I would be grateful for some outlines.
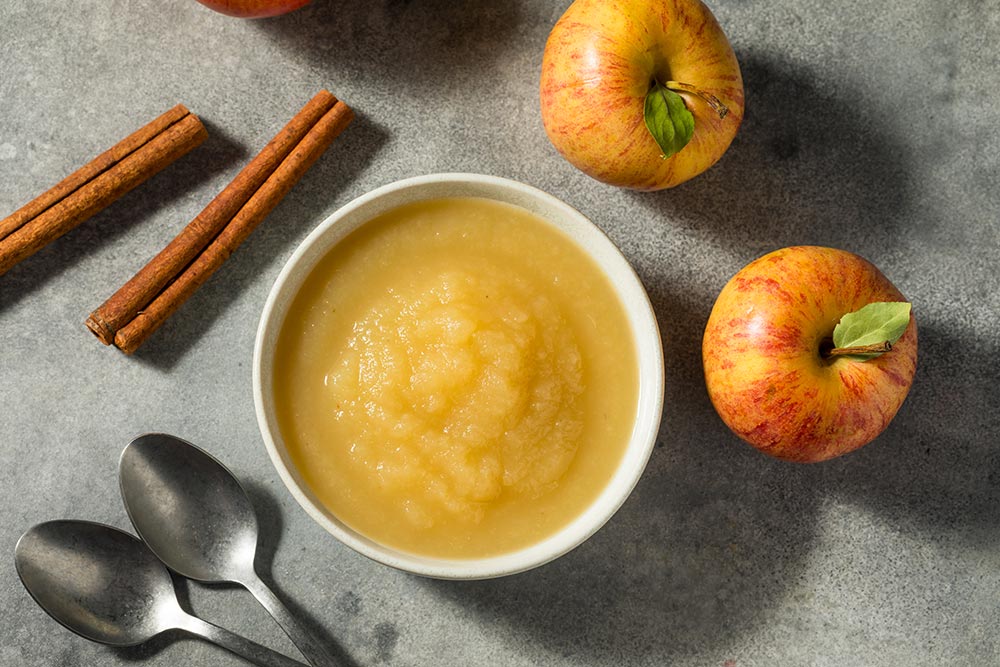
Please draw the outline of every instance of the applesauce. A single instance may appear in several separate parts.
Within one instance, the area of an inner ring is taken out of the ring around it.
[[[349,527],[386,546],[433,557],[478,558],[513,551],[545,539],[581,513],[608,483],[628,444],[638,401],[638,370],[632,332],[624,309],[601,269],[568,237],[525,209],[482,198],[447,198],[407,204],[374,218],[339,243],[315,266],[290,305],[275,350],[273,384],[277,422],[291,460],[316,498]]]

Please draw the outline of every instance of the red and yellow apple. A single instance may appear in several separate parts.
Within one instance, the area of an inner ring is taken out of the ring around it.
[[[263,18],[281,15],[300,8],[307,4],[312,0],[197,0],[202,4],[216,11],[231,16],[243,18]]]
[[[717,412],[734,433],[764,453],[789,461],[817,462],[845,454],[870,442],[887,427],[906,397],[916,372],[917,332],[912,313],[902,335],[888,352],[874,358],[829,355],[834,329],[843,316],[874,302],[902,302],[906,299],[876,267],[858,255],[830,248],[803,246],[778,250],[749,263],[725,285],[712,310],[703,337],[703,362],[708,393]]]
[[[701,173],[716,163],[727,149],[741,124],[744,108],[743,85],[739,65],[728,40],[710,10],[700,0],[575,0],[553,28],[544,51],[540,88],[542,119],[550,141],[570,163],[600,181],[633,189],[654,190],[673,187]],[[686,146],[667,158],[644,123],[645,100],[653,85],[672,83],[694,118],[693,136]],[[722,103],[724,111],[713,105],[712,100]]]

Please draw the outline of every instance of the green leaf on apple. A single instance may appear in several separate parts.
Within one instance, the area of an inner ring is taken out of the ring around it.
[[[657,82],[654,82],[645,99],[644,112],[644,119],[647,127],[663,153],[662,157],[666,159],[678,152],[692,139],[694,127],[694,116],[687,108],[683,99],[680,95]]]
[[[906,330],[910,319],[911,304],[906,302],[877,302],[869,304],[858,310],[843,316],[833,332],[833,343],[836,348],[852,348],[887,343],[891,346],[896,343]],[[862,359],[870,359],[879,356],[883,352],[849,355]]]

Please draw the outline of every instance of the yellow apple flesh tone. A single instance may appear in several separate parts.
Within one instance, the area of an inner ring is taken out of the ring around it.
[[[567,160],[592,177],[610,184],[643,190],[654,190],[676,186],[710,168],[727,150],[743,118],[744,94],[739,66],[728,40],[710,11],[698,0],[575,0],[552,30],[544,53],[540,89],[542,119],[551,142]],[[723,117],[700,95],[676,89],[695,118],[693,138],[687,145],[667,160],[644,123],[644,100],[654,79],[665,85],[669,80],[691,86],[719,99],[729,111]]]
[[[917,333],[913,316],[901,338],[885,354],[865,361],[849,356],[827,356],[822,353],[841,317],[873,302],[907,300],[869,261],[846,251],[816,247],[792,247],[773,252],[747,265],[726,284],[713,307],[703,338],[703,363],[710,398],[720,416],[733,432],[760,450],[781,459],[803,462],[821,461],[847,453],[871,441],[887,427],[905,399],[916,371]]]

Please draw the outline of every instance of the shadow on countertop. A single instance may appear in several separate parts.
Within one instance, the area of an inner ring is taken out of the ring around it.
[[[629,500],[604,528],[573,552],[541,568],[501,580],[474,582],[426,582],[436,593],[488,621],[505,624],[553,652],[584,664],[647,661],[668,665],[672,659],[721,649],[768,623],[770,612],[788,597],[812,595],[801,583],[816,539],[820,512],[834,511],[838,503],[864,506],[883,520],[940,539],[994,547],[1000,537],[999,449],[987,444],[985,434],[1000,433],[1000,400],[996,391],[997,345],[919,319],[920,356],[915,387],[894,422],[874,443],[850,455],[816,466],[789,464],[761,455],[730,433],[714,412],[705,390],[701,361],[701,335],[713,303],[694,294],[680,292],[652,266],[643,277],[657,313],[666,349],[665,419],[649,467]],[[734,252],[749,252],[746,261],[770,249],[797,243],[825,244],[864,252],[867,247],[890,251],[898,234],[905,232],[908,182],[903,151],[864,110],[863,101],[828,92],[795,68],[749,56],[744,67],[748,98],[748,118],[729,154],[707,174],[671,192],[635,196],[673,225],[688,225]]]
[[[390,83],[410,95],[434,89],[451,89],[467,77],[478,78],[496,63],[504,63],[506,50],[515,47],[516,40],[508,39],[512,31],[518,30],[518,7],[508,2],[492,3],[476,0],[377,0],[370,2],[317,1],[285,16],[255,23],[267,36],[303,55],[311,65],[322,68],[332,76],[346,76],[391,92]]]
[[[828,490],[844,500],[865,506],[901,531],[922,531],[933,538],[994,551],[1000,542],[1000,450],[995,441],[1000,433],[1000,394],[997,390],[999,346],[994,336],[977,338],[975,331],[963,332],[950,330],[941,323],[918,320],[918,362],[916,378],[904,405],[883,435],[860,451],[828,463]]]

